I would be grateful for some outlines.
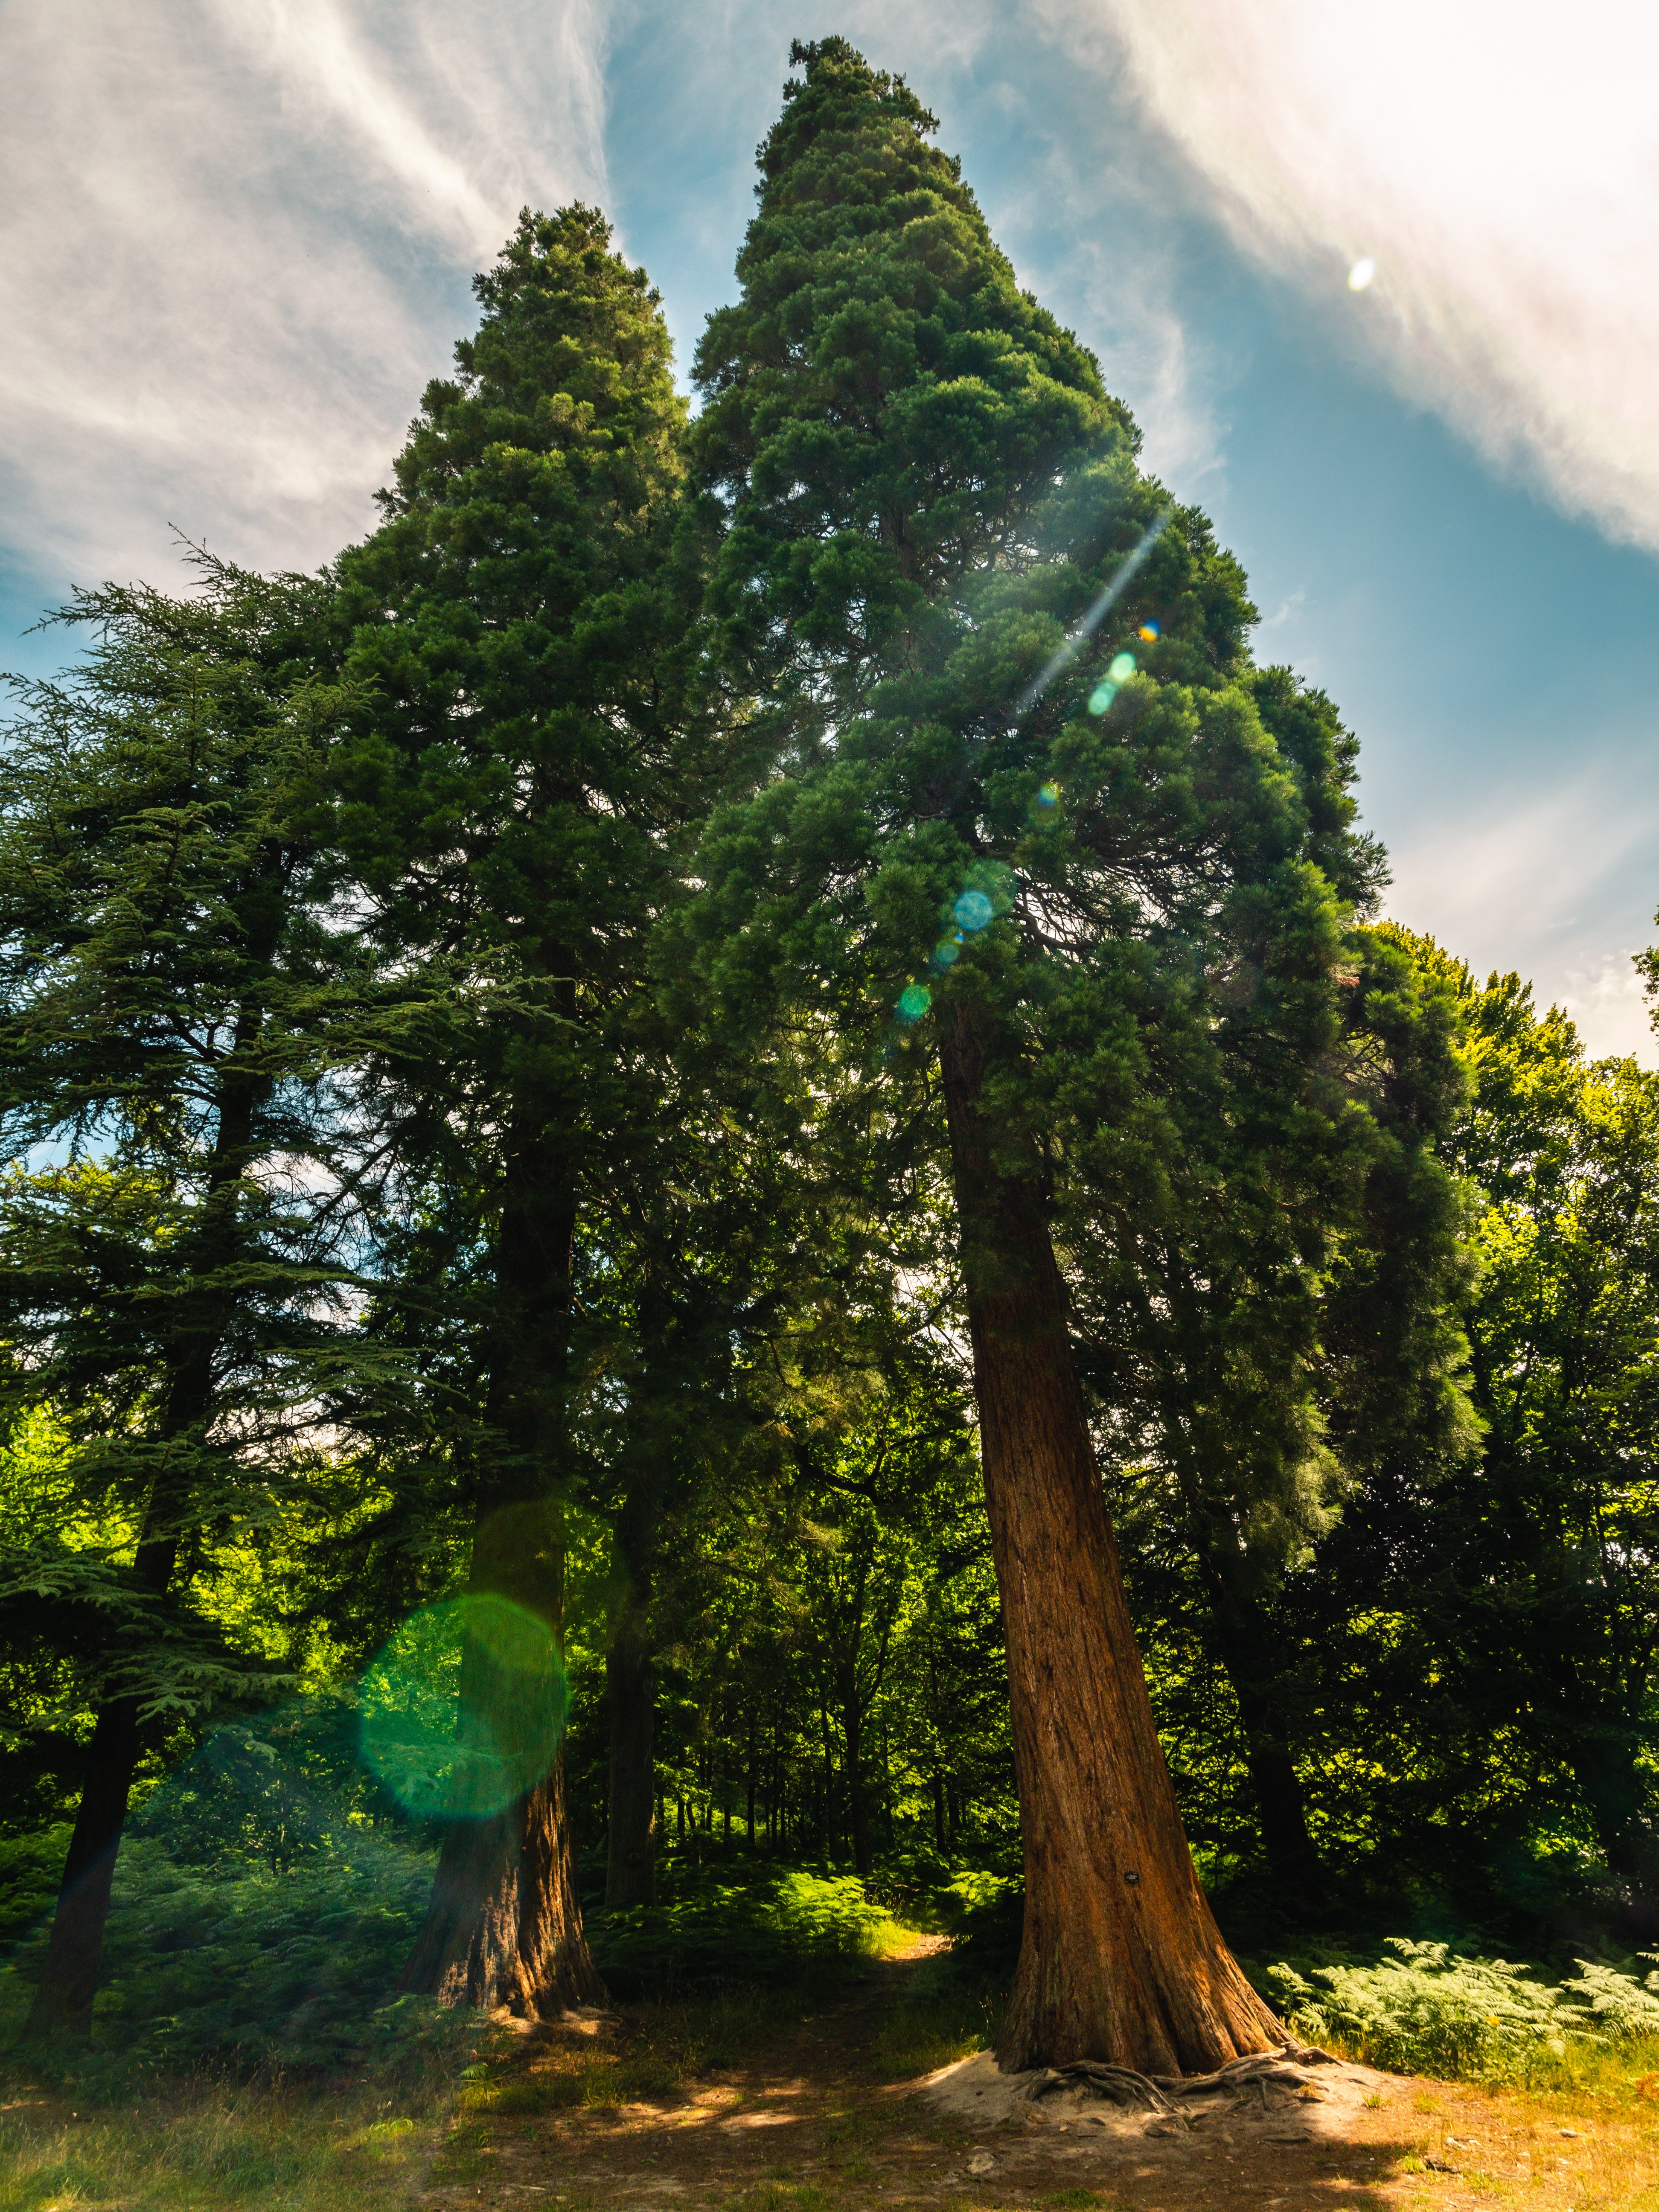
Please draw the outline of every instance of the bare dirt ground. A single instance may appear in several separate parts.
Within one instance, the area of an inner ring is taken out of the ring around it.
[[[817,2012],[775,2030],[743,2064],[691,2079],[676,2091],[609,2107],[572,2103],[570,2088],[599,2041],[628,2033],[601,2022],[540,2031],[526,2043],[495,2107],[463,2116],[443,2157],[415,2201],[428,2208],[544,2203],[575,2212],[847,2212],[880,2206],[938,2205],[954,2212],[1006,2212],[1036,2205],[1121,2208],[1122,2212],[1417,2212],[1510,2206],[1546,2212],[1659,2212],[1659,2102],[1577,2112],[1569,2100],[1388,2076],[1346,2062],[1307,2068],[1301,2086],[1282,2078],[1259,2094],[1182,2100],[1181,2116],[1119,2110],[1074,2094],[1018,2105],[987,2056],[910,2082],[883,2082],[872,2061],[878,2029],[933,1943],[878,1965]]]

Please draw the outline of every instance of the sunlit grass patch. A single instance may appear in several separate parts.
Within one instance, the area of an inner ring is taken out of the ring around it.
[[[766,2181],[724,2200],[720,2212],[842,2212],[843,2199],[817,2185]]]
[[[910,2080],[986,2048],[995,2036],[1004,1995],[1000,1984],[957,1969],[947,1957],[922,1966],[896,2002],[881,2021],[872,2049],[872,2069],[881,2080]]]
[[[410,2183],[428,2168],[441,2139],[442,2124],[334,2094],[306,2094],[242,2086],[202,2087],[156,2095],[142,2105],[80,2113],[46,2100],[18,2101],[0,2117],[0,2202],[9,2212],[118,2205],[131,2212],[241,2212],[280,2203],[287,2212],[332,2212],[406,2206]]]

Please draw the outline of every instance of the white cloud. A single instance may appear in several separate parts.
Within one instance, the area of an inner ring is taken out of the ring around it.
[[[0,399],[4,551],[36,574],[167,573],[168,522],[258,565],[319,562],[373,519],[369,502],[426,379],[445,368],[465,277],[502,243],[520,205],[603,197],[603,21],[592,0],[483,0],[463,9],[432,0],[185,0],[141,9],[114,0],[58,0],[51,9],[6,10],[0,40]]]
[[[1608,956],[1588,967],[1569,967],[1555,995],[1575,1022],[1590,1052],[1596,1056],[1628,1055],[1650,1066],[1655,1063],[1656,1046],[1650,1006],[1632,963],[1633,949]]]
[[[1611,536],[1659,548],[1659,290],[1650,278],[1659,211],[1659,146],[1652,123],[1659,64],[1659,12],[1630,0],[1588,0],[1569,17],[1534,0],[1035,0],[1051,30],[1072,40],[1081,67],[1128,72],[1148,111],[1174,141],[1240,243],[1322,298],[1408,397],[1432,406],[1494,461],[1524,473],[1567,511],[1590,516]],[[1375,281],[1352,293],[1347,272],[1361,256],[1376,258]]]
[[[1505,809],[1486,804],[1478,823],[1463,816],[1436,817],[1392,839],[1389,909],[1405,925],[1431,934],[1478,973],[1515,970],[1533,982],[1539,1004],[1559,1003],[1571,1015],[1593,1054],[1632,1054],[1650,1066],[1659,1055],[1630,957],[1656,933],[1650,925],[1654,898],[1647,861],[1659,831],[1659,794],[1632,785],[1626,764],[1610,759],[1595,763]],[[1629,949],[1606,950],[1623,936]]]

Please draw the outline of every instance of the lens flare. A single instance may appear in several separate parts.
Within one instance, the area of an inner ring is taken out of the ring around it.
[[[1374,258],[1369,256],[1358,258],[1352,265],[1348,272],[1347,283],[1350,290],[1358,293],[1368,288],[1375,277],[1376,265]]]
[[[547,1775],[556,1756],[568,1702],[565,1673],[548,1624],[502,1598],[485,1594],[422,1607],[396,1632],[366,1673],[359,1686],[361,1754],[391,1796],[415,1817],[452,1820],[482,1818],[501,1810]],[[465,1711],[460,1698],[464,1671],[467,1693]]]
[[[1040,787],[1036,794],[1038,804],[1044,808],[1052,808],[1058,804],[1060,794],[1058,786],[1052,782],[1046,782]]]
[[[1109,666],[1108,674],[1109,679],[1115,685],[1122,685],[1134,672],[1136,665],[1133,655],[1126,651],[1115,655]]]
[[[1156,641],[1161,635],[1161,629],[1157,621],[1149,619],[1141,625],[1137,634],[1141,641],[1149,644]]]
[[[994,910],[992,900],[981,890],[969,890],[963,893],[956,901],[953,911],[956,921],[963,931],[975,932],[987,927],[993,918]]]
[[[962,940],[958,938],[943,939],[936,948],[933,957],[936,964],[941,967],[948,967],[955,963],[960,955]]]
[[[926,986],[912,982],[902,993],[897,1004],[897,1015],[901,1022],[908,1025],[919,1021],[927,1012],[931,1003],[931,993]]]
[[[1036,703],[1056,677],[1074,659],[1086,641],[1096,633],[1109,611],[1147,559],[1163,532],[1173,519],[1176,509],[1171,504],[1154,520],[1119,567],[1112,579],[1079,623],[1022,695],[1016,710],[1022,717]]]
[[[1117,686],[1110,683],[1102,683],[1091,695],[1088,703],[1089,712],[1097,716],[1103,714],[1109,708],[1116,695]]]

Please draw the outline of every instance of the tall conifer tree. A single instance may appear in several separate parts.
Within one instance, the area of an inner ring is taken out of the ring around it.
[[[1135,466],[1136,434],[1087,352],[1020,289],[953,162],[926,143],[934,124],[908,89],[834,39],[793,52],[804,69],[760,154],[760,207],[738,262],[742,298],[712,320],[700,354],[702,467],[729,512],[715,602],[733,661],[773,702],[777,773],[753,805],[720,817],[706,845],[705,961],[731,1017],[781,997],[836,1006],[912,1109],[939,1111],[954,1188],[991,1525],[1002,1599],[1027,1883],[1024,1947],[998,2053],[1008,2068],[1091,2056],[1158,2071],[1205,2068],[1276,2040],[1280,2032],[1225,1949],[1199,1889],[1153,1723],[1096,1468],[1051,1225],[1068,1174],[1156,1184],[1170,1091],[1211,1079],[1217,1028],[1242,963],[1257,977],[1251,1050],[1304,1062],[1335,1040],[1346,910],[1368,876],[1331,744],[1281,744],[1250,683],[1243,578],[1194,511],[1176,511]]]
[[[355,638],[349,665],[379,697],[353,766],[342,819],[388,941],[451,964],[459,981],[452,1022],[431,1031],[424,1067],[395,1078],[410,1096],[410,1171],[449,1176],[485,1255],[477,1299],[483,1436],[467,1466],[475,1522],[470,1589],[520,1605],[562,1637],[561,1510],[574,1483],[572,1282],[577,1217],[654,1092],[652,1070],[628,1048],[626,1011],[645,974],[646,940],[671,876],[675,832],[700,723],[685,708],[694,589],[675,580],[684,404],[673,389],[668,336],[647,278],[612,253],[605,219],[580,205],[548,216],[525,213],[496,266],[477,279],[483,325],[456,349],[459,375],[428,386],[375,535],[340,564]],[[453,1824],[404,1987],[529,2014],[603,1995],[580,1930],[561,1753],[549,1772],[500,1813]],[[462,1735],[488,1742],[503,1694],[486,1650],[469,1638],[462,1666]]]
[[[280,1498],[294,1442],[343,1384],[366,1385],[343,1310],[359,1219],[352,1195],[354,1131],[332,1073],[355,1052],[373,965],[331,902],[336,884],[322,796],[345,702],[316,672],[328,638],[327,593],[307,579],[264,580],[204,560],[194,599],[114,586],[79,595],[61,617],[94,630],[87,660],[61,684],[27,684],[0,776],[0,1133],[11,1169],[0,1190],[6,1225],[0,1294],[7,1411],[43,1408],[67,1437],[64,1526],[45,1513],[3,1566],[9,1632],[64,1655],[97,1715],[32,2027],[46,2033],[89,2024],[113,1873],[136,1771],[167,1729],[258,1686],[261,1668],[228,1650],[200,1604],[213,1538]]]

